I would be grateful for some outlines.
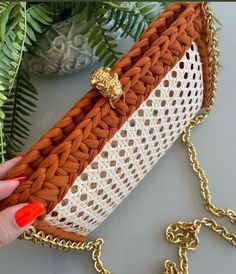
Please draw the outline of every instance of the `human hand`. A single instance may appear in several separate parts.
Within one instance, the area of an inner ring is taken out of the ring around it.
[[[25,203],[10,207],[0,212],[0,248],[11,242],[20,236],[34,221],[37,217],[41,215],[44,210],[44,208],[42,204],[38,202],[36,202],[29,204]],[[10,168],[11,168],[19,162],[23,156],[22,154],[0,165],[0,201],[10,196],[15,189],[20,183],[26,179],[26,177],[22,177],[6,179],[2,179]]]

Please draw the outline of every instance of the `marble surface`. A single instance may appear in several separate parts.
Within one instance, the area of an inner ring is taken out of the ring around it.
[[[106,266],[115,274],[147,274],[162,273],[164,260],[169,259],[177,261],[177,246],[168,243],[164,237],[165,229],[169,224],[179,220],[189,221],[204,216],[212,217],[205,212],[199,192],[198,180],[193,175],[188,162],[186,151],[181,144],[181,142],[177,142],[130,195],[100,227],[92,233],[91,239],[100,236],[104,238],[103,260]],[[224,207],[236,208],[235,194],[236,190],[235,179],[235,159],[236,149],[235,144],[236,124],[234,120],[236,113],[235,103],[236,99],[235,85],[236,57],[235,53],[236,43],[236,19],[235,15],[236,3],[223,2],[213,2],[212,5],[218,17],[225,27],[219,34],[222,66],[220,70],[217,99],[215,106],[206,122],[194,130],[192,138],[197,147],[199,158],[208,175],[212,194],[217,205]],[[84,253],[65,253],[36,246],[29,242],[21,241],[16,241],[10,245],[0,250],[0,273],[9,274],[90,274],[95,273],[90,260],[90,254]],[[39,108],[32,118],[34,124],[27,147],[61,116],[88,87],[88,79],[93,67],[74,75],[56,78],[47,78],[33,77],[40,93],[39,100]],[[236,248],[231,246],[212,232],[204,228],[200,234],[200,244],[198,250],[189,254],[190,274],[204,273],[235,273],[235,264]],[[227,225],[228,229],[235,232],[235,227],[222,220],[216,220],[222,224]],[[131,42],[122,40],[121,49],[129,48]]]

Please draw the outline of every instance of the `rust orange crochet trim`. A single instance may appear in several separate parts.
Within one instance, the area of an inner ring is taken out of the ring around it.
[[[73,241],[79,242],[87,240],[85,236],[82,236],[72,232],[67,232],[60,228],[55,227],[50,225],[45,221],[36,221],[34,224],[38,231],[44,231],[44,233],[48,235],[48,234],[52,235],[61,239]]]
[[[112,109],[108,101],[94,88],[86,94],[50,129],[33,145],[21,162],[8,173],[7,177],[14,177],[22,175],[28,176],[28,180],[19,185],[12,195],[0,204],[1,209],[15,204],[37,200],[43,203],[48,213],[60,202],[75,179],[86,167],[102,149],[105,144],[117,131],[148,96],[151,92],[187,51],[194,40],[199,47],[200,55],[202,60],[205,92],[204,97],[204,105],[207,105],[209,78],[207,36],[205,32],[202,6],[200,2],[181,2],[172,5],[168,8],[154,21],[133,46],[112,68],[112,72],[117,72],[125,93],[125,101],[121,100],[113,103],[117,109]],[[46,227],[45,222],[38,221],[36,225]],[[63,233],[54,228],[60,235]]]

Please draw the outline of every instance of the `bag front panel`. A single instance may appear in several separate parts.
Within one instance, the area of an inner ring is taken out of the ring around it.
[[[47,215],[45,220],[51,225],[62,228],[66,231],[76,233],[80,235],[86,235],[100,225],[104,220],[127,196],[138,184],[151,169],[154,164],[161,158],[183,131],[202,106],[203,94],[203,77],[202,66],[197,46],[194,41],[186,54],[166,76],[145,102],[133,114],[109,142],[107,142],[102,151],[84,171],[81,175],[77,177],[73,185],[69,190],[64,198],[51,213]]]

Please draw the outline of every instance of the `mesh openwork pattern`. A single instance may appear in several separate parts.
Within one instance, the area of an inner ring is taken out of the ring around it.
[[[77,241],[85,240],[85,237],[72,232],[65,232],[63,228],[51,225],[44,219],[64,198],[74,181],[92,162],[98,154],[100,154],[106,144],[123,126],[126,121],[149,97],[152,92],[167,74],[181,59],[194,41],[198,47],[202,65],[204,89],[203,100],[203,107],[207,105],[209,97],[209,85],[210,81],[209,66],[208,35],[206,31],[207,22],[204,15],[203,2],[178,2],[171,5],[159,15],[134,44],[114,65],[111,69],[118,74],[126,100],[113,100],[114,110],[108,100],[101,95],[96,88],[92,88],[81,98],[49,129],[32,146],[19,163],[6,173],[5,179],[20,176],[27,176],[27,180],[21,183],[10,196],[0,202],[0,210],[20,203],[38,201],[44,205],[46,211],[33,223],[36,228],[59,238]]]
[[[196,44],[193,42],[190,48],[185,55],[177,64],[166,76],[145,102],[144,101],[140,107],[126,122],[123,126],[104,147],[101,153],[97,155],[93,161],[76,180],[63,199],[50,214],[46,216],[46,221],[69,232],[74,232],[82,235],[86,235],[96,228],[122,201],[135,187],[172,144],[177,139],[191,119],[193,118],[202,106],[203,94],[203,81],[202,66]]]

